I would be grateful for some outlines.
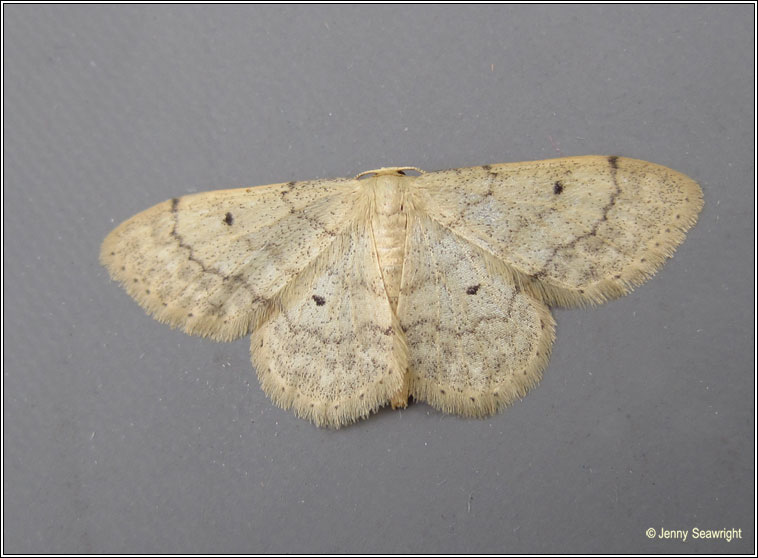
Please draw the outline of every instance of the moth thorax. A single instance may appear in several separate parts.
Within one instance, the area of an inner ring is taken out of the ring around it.
[[[403,186],[403,180],[409,180],[401,175],[393,175],[387,174],[374,177],[374,201],[371,222],[378,257],[384,283],[393,311],[396,309],[399,294],[404,257],[404,253],[407,219],[405,204],[405,190]]]

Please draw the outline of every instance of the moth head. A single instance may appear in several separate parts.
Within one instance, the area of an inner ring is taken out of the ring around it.
[[[402,167],[383,167],[383,168],[365,171],[356,176],[355,179],[360,179],[365,176],[371,175],[378,176],[404,176],[408,170],[413,171],[419,174],[426,172],[416,167],[404,166]]]

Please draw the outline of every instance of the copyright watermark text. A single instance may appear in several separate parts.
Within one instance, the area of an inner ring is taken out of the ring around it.
[[[684,542],[694,539],[720,539],[730,543],[734,539],[742,539],[742,529],[732,528],[728,529],[724,528],[716,530],[712,529],[704,529],[697,527],[690,529],[679,529],[675,530],[662,528],[657,529],[652,527],[644,531],[648,539],[657,539],[678,540]]]

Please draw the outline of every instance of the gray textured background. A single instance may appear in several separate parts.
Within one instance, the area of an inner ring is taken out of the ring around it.
[[[17,553],[72,552],[750,552],[753,548],[753,268],[754,171],[753,162],[753,6],[373,6],[5,6],[4,344],[4,551]],[[188,336],[149,319],[97,263],[99,243],[118,222],[162,200],[191,192],[320,177],[351,176],[369,168],[405,164],[434,169],[594,153],[623,155],[659,162],[700,181],[707,201],[699,222],[675,256],[655,278],[628,296],[592,310],[556,310],[557,340],[544,381],[521,402],[487,421],[444,416],[421,403],[401,412],[386,411],[340,432],[320,430],[269,403],[251,369],[246,338],[227,345]],[[648,540],[647,529],[742,528],[742,541]]]

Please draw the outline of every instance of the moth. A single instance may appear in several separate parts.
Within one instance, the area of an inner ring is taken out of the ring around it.
[[[623,295],[653,275],[684,239],[704,204],[699,184],[681,173],[653,163],[615,156],[585,156],[424,172],[412,167],[390,167],[364,172],[353,178],[303,181],[201,193],[170,199],[130,218],[110,233],[102,244],[100,259],[111,275],[153,317],[187,333],[225,342],[251,334],[251,357],[263,390],[275,403],[320,426],[339,427],[363,418],[385,405],[405,407],[410,397],[443,411],[469,417],[488,416],[523,396],[538,382],[550,356],[555,324],[548,307],[594,305]]]

